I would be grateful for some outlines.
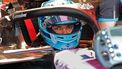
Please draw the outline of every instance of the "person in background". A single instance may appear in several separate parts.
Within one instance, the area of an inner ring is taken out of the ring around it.
[[[122,4],[122,0],[76,0],[76,2],[81,2],[79,3],[84,2],[88,2],[93,3],[94,6],[95,4],[96,9],[96,13],[98,24],[99,24],[101,29],[110,28],[110,27],[114,27],[116,24],[121,18],[120,13],[122,12],[120,10],[122,9],[120,8]],[[100,3],[95,3],[95,2],[99,2]]]
[[[96,12],[97,14],[98,22],[102,30],[103,29],[113,27],[114,27],[119,19],[119,12],[120,14],[119,10],[121,9],[119,9],[121,5],[122,1],[120,0],[101,0],[101,1],[98,7]]]

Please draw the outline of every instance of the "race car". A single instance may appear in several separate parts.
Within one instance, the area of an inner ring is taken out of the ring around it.
[[[63,15],[67,16],[74,17],[84,22],[82,28],[82,32],[80,42],[81,43],[78,48],[78,49],[83,47],[87,47],[92,48],[92,44],[93,38],[95,35],[99,30],[99,26],[97,23],[94,11],[94,9],[76,9],[80,7],[73,8],[64,6],[66,7],[61,6],[63,7],[54,7],[38,8],[21,11],[15,12],[13,15],[7,16],[2,19],[0,19],[4,21],[7,20],[10,22],[7,24],[5,24],[1,22],[1,27],[3,27],[3,29],[7,29],[5,28],[10,26],[8,25],[11,21],[12,27],[12,31],[9,32],[15,31],[13,32],[15,32],[14,36],[15,35],[10,41],[13,39],[18,39],[14,41],[16,42],[8,42],[9,44],[5,43],[7,41],[5,40],[1,37],[1,46],[2,46],[1,51],[1,55],[2,57],[0,62],[1,66],[0,67],[3,68],[10,68],[12,65],[14,68],[18,68],[18,66],[15,66],[19,64],[21,65],[22,63],[22,68],[26,67],[23,64],[28,65],[28,67],[31,67],[33,64],[34,66],[41,65],[39,66],[45,69],[49,69],[50,68],[54,69],[53,60],[54,54],[55,56],[55,51],[57,51],[57,50],[50,46],[45,46],[47,45],[44,41],[40,34],[41,34],[39,29],[38,20],[37,20],[39,17],[57,15]],[[90,65],[92,68],[97,69],[107,69],[101,65],[96,59],[97,58],[92,58],[85,54],[87,58],[92,60],[88,60],[85,62],[89,65],[86,65],[86,66]],[[81,6],[79,3],[78,6]],[[35,59],[39,59],[38,61]],[[4,45],[8,45],[9,46],[6,46]],[[87,53],[91,53],[91,50],[90,52]],[[7,50],[10,49],[12,50]],[[51,53],[51,58],[50,56]],[[14,26],[14,30],[13,28]],[[24,41],[23,39],[24,37]],[[16,57],[16,61],[15,59]],[[29,61],[29,65],[28,63]],[[83,56],[84,58],[84,55]],[[33,62],[35,63],[32,63]]]

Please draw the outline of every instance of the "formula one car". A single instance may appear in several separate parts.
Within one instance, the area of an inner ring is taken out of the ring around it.
[[[82,48],[87,47],[91,49],[92,48],[92,44],[93,38],[95,35],[99,30],[99,26],[96,21],[94,10],[94,9],[89,10],[87,9],[80,9],[69,7],[52,7],[48,8],[48,7],[46,8],[38,8],[15,12],[14,14],[1,18],[1,30],[0,30],[2,33],[0,41],[1,43],[0,52],[1,57],[0,58],[0,66],[2,69],[9,68],[13,66],[14,68],[15,69],[17,68],[18,69],[18,64],[19,66],[20,68],[24,68],[26,64],[29,66],[38,65],[42,67],[42,69],[55,69],[54,65],[53,64],[53,58],[55,54],[55,51],[59,51],[52,47],[47,45],[44,41],[40,34],[39,26],[38,24],[38,20],[36,20],[40,17],[43,18],[43,16],[62,15],[73,17],[83,21],[82,28],[82,33],[81,35],[79,48]],[[94,60],[86,61],[90,64],[93,65],[94,68],[99,69],[107,69],[103,67],[102,67],[100,63],[95,59]],[[5,37],[6,33],[10,33],[7,36],[6,35]],[[6,32],[5,32],[6,30],[10,30]],[[7,23],[3,23],[3,21],[5,22]],[[24,40],[22,39],[20,38],[24,38]],[[21,65],[23,66],[20,67],[20,64]],[[34,62],[36,63],[31,63]],[[23,65],[24,63],[25,65]],[[34,69],[36,69],[35,67]],[[28,64],[29,63],[31,64]]]

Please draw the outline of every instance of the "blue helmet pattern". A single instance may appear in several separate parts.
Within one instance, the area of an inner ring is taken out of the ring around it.
[[[47,44],[48,42],[48,44],[56,49],[61,50],[74,48],[78,46],[81,35],[82,28],[81,26],[82,24],[78,19],[66,16],[46,16],[44,17],[39,17],[38,20],[39,26],[42,36],[44,39]],[[72,33],[68,34],[57,34],[53,32],[54,31],[50,29],[52,28],[48,28],[49,26],[56,25],[60,25],[62,24],[67,25],[65,24],[70,24],[74,25],[75,28],[73,29]],[[50,0],[48,1],[43,3],[41,7],[57,6],[58,5],[72,4],[75,3],[71,0]]]
[[[38,21],[40,29],[40,30],[42,34],[43,39],[44,37],[45,42],[49,44],[51,46],[57,49],[62,50],[66,49],[70,49],[74,48],[78,46],[81,35],[82,27],[82,22],[81,24],[80,20],[77,19],[72,17],[65,16],[61,17],[63,16],[49,16],[51,17],[47,18],[42,22],[42,18],[38,18],[39,22]],[[53,32],[52,32],[51,28],[48,28],[48,26],[57,25],[70,25],[70,24],[74,25],[74,29],[73,29],[72,33],[68,34],[57,34]]]

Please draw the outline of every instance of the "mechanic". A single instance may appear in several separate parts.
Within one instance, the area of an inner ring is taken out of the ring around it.
[[[119,15],[120,12],[119,11],[120,9],[118,8],[122,5],[119,3],[122,3],[122,0],[101,0],[101,2],[98,8],[96,13],[97,13],[99,25],[100,25],[101,29],[109,28],[115,26],[116,22],[118,21],[120,16]]]

